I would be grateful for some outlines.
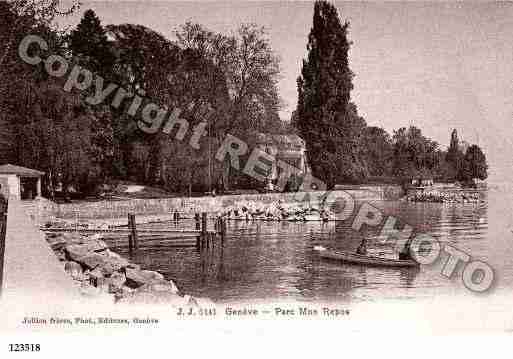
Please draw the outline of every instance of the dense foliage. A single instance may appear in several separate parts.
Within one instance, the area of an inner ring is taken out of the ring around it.
[[[228,132],[244,141],[252,148],[257,132],[281,134],[297,131],[306,141],[309,164],[315,176],[325,181],[330,188],[339,183],[360,183],[375,178],[393,178],[399,181],[418,176],[454,181],[471,182],[474,178],[485,179],[487,175],[486,157],[476,144],[463,150],[454,129],[448,151],[441,150],[439,144],[422,135],[418,127],[400,128],[391,136],[381,128],[367,126],[351,99],[353,73],[349,67],[349,22],[341,23],[335,7],[325,1],[315,2],[312,28],[308,38],[308,53],[298,79],[298,105],[291,122],[281,121],[278,114],[282,104],[277,87],[281,62],[274,52],[265,31],[255,24],[242,24],[232,35],[216,33],[198,24],[186,23],[178,27],[172,40],[144,26],[135,24],[103,25],[92,9],[85,11],[79,25],[65,34],[52,27],[54,18],[76,12],[78,4],[62,9],[57,1],[16,1],[0,2],[0,103],[0,163],[11,163],[44,171],[43,192],[51,197],[55,190],[73,188],[84,193],[93,193],[103,184],[113,180],[128,180],[184,193],[234,187],[256,187],[258,183],[231,168],[229,162],[219,163],[212,158]],[[18,55],[18,45],[27,34],[36,34],[48,41],[49,49],[40,55],[57,54],[94,72],[105,80],[104,86],[112,82],[147,101],[171,108],[180,108],[190,123],[190,129],[183,138],[177,138],[177,128],[168,133],[161,131],[150,135],[140,130],[136,124],[137,119],[126,114],[131,101],[125,101],[119,106],[111,106],[114,92],[101,104],[92,104],[85,100],[95,89],[68,92],[62,89],[67,76],[50,78],[42,63],[36,66],[25,64]],[[193,127],[206,125],[206,132],[197,148],[189,145]]]
[[[79,25],[68,33],[60,33],[51,26],[54,17],[76,11],[76,5],[63,12],[57,1],[12,1],[0,3],[0,12],[4,20],[0,25],[0,36],[4,37],[0,50],[0,72],[6,80],[0,87],[1,163],[13,163],[45,171],[44,192],[48,196],[58,187],[75,189],[84,192],[93,192],[102,184],[111,180],[130,180],[144,184],[160,186],[175,192],[205,191],[216,186],[227,188],[241,176],[230,172],[229,162],[219,164],[213,159],[216,150],[228,132],[250,143],[256,132],[284,133],[289,127],[277,116],[281,103],[278,93],[279,59],[274,53],[264,30],[254,24],[244,24],[232,35],[214,33],[196,24],[186,23],[178,30],[174,41],[146,27],[137,24],[103,25],[92,9],[85,11]],[[49,42],[51,48],[47,53],[58,54],[104,78],[104,86],[112,82],[150,102],[169,108],[183,108],[182,116],[190,122],[185,138],[177,138],[176,128],[168,134],[162,131],[149,135],[138,128],[136,118],[126,115],[130,100],[117,107],[110,106],[114,92],[100,105],[92,105],[84,100],[94,92],[93,87],[81,92],[62,90],[65,79],[49,77],[42,64],[35,66],[24,64],[17,54],[17,45],[29,33],[37,34]],[[189,145],[194,128],[204,122],[207,129],[197,149]]]

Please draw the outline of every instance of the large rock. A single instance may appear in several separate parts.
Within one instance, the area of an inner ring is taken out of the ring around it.
[[[83,272],[82,267],[79,263],[72,261],[66,261],[64,267],[65,270],[73,279],[78,280],[83,280],[85,276],[84,276]]]
[[[137,288],[147,283],[149,279],[142,274],[140,270],[129,268],[125,268],[126,281],[126,285],[131,288]]]
[[[164,277],[160,273],[152,271],[144,270],[139,270],[126,267],[125,271],[127,282],[126,280],[126,285],[132,288],[138,288],[146,284],[164,281],[165,283]]]
[[[109,293],[115,293],[122,292],[123,290],[124,285],[126,281],[126,276],[122,273],[118,272],[114,272],[110,277],[106,279],[106,284],[108,285],[108,289]]]
[[[81,264],[88,268],[92,270],[98,267],[102,270],[105,276],[110,276],[114,272],[119,271],[129,265],[129,261],[123,258],[118,258],[110,257],[106,255],[97,253],[91,253],[83,257],[78,260]]]
[[[47,241],[52,249],[52,250],[57,251],[62,250],[67,244],[67,243],[66,239],[62,236],[47,236]]]
[[[162,274],[155,271],[147,270],[142,270],[140,271],[142,275],[152,280],[165,280],[164,276]]]
[[[178,288],[175,286],[173,282],[169,282],[165,280],[154,280],[150,282],[143,285],[137,289],[137,291],[142,292],[167,292],[175,294],[180,295]]]
[[[97,287],[102,287],[107,284],[106,283],[105,277],[100,267],[98,267],[93,270],[89,272],[89,281],[92,286]]]
[[[81,259],[90,254],[88,247],[78,244],[72,244],[70,245],[66,245],[65,250],[66,256],[71,260],[77,262],[81,262]]]

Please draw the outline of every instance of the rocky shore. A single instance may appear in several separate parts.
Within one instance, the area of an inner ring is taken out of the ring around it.
[[[284,203],[279,200],[270,204],[257,203],[248,201],[246,202],[240,202],[235,205],[229,206],[222,211],[221,216],[229,220],[251,220],[274,221],[290,221],[294,222],[309,221],[321,221],[325,222],[336,219],[335,215],[327,207],[322,204],[315,205],[308,203]]]
[[[408,193],[404,200],[414,202],[423,202],[444,203],[459,204],[474,203],[478,203],[482,202],[482,201],[478,193],[471,193],[463,191],[448,191],[432,190],[428,191],[424,190],[423,191],[419,190]]]
[[[99,234],[88,236],[73,232],[71,233],[47,233],[46,238],[48,243],[62,264],[64,269],[75,282],[81,294],[86,297],[107,299],[113,303],[122,304],[151,304],[170,305],[176,307],[199,307],[212,306],[213,302],[205,298],[196,298],[189,295],[183,295],[172,280],[166,280],[163,275],[155,271],[143,270],[139,265],[132,263],[118,254],[110,250]]]

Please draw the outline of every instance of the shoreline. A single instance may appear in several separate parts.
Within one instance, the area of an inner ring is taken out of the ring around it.
[[[142,269],[140,265],[133,263],[115,252],[111,251],[100,235],[84,235],[73,232],[68,233],[48,233],[44,236],[49,246],[63,267],[64,271],[72,280],[82,296],[92,299],[101,298],[116,305],[152,304],[169,305],[176,307],[195,307],[214,306],[213,302],[207,298],[198,298],[182,293],[173,280],[166,280],[162,274],[156,271]]]

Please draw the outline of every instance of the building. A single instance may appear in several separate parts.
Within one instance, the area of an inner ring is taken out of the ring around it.
[[[0,166],[0,182],[1,186],[0,190],[4,196],[11,198],[26,200],[31,200],[37,197],[41,196],[41,178],[45,173],[37,170],[8,164]]]
[[[278,166],[276,165],[276,161],[281,160],[298,169],[298,175],[306,174],[309,170],[307,161],[305,141],[296,135],[275,135],[263,133],[258,133],[256,141],[257,148],[275,157],[275,163],[272,164],[272,168],[267,175],[268,180],[267,187],[269,190],[273,190],[273,186],[278,178]]]
[[[432,177],[428,177],[419,176],[411,178],[410,185],[417,187],[423,187],[432,186],[434,185],[434,181]]]
[[[459,140],[458,149],[464,154],[465,154],[467,150],[470,146],[470,145],[467,141],[463,140],[461,140],[460,142]]]

